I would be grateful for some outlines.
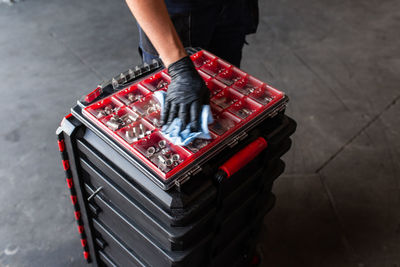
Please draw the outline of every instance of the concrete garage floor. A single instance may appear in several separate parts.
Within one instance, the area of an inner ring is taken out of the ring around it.
[[[249,37],[244,53],[243,69],[285,91],[292,98],[287,112],[299,123],[292,150],[286,157],[287,169],[284,175],[277,180],[274,190],[278,198],[276,207],[266,219],[260,248],[264,253],[263,266],[400,266],[400,74],[400,2],[395,0],[372,1],[287,0],[283,1],[261,1],[261,22],[258,34]],[[54,132],[61,119],[80,96],[96,86],[99,81],[140,62],[136,52],[137,32],[135,23],[123,1],[103,0],[78,0],[62,1],[26,0],[11,6],[0,2],[0,78],[1,82],[0,113],[0,266],[85,266],[62,170]]]

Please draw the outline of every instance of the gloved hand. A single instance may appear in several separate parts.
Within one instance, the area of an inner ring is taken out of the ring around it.
[[[166,101],[163,109],[161,113],[161,123],[169,125],[175,118],[179,117],[182,122],[182,129],[184,129],[189,122],[192,133],[200,130],[200,115],[202,106],[209,103],[209,91],[204,81],[198,73],[193,64],[189,56],[187,56],[172,64],[168,67],[168,71],[171,77],[171,81],[167,91]]]

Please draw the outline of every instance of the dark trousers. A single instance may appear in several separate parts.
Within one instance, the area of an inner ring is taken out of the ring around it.
[[[169,9],[169,13],[182,42],[185,47],[201,47],[211,52],[233,64],[239,67],[242,56],[242,49],[245,43],[245,36],[254,29],[254,13],[254,8],[249,6],[249,0],[231,0],[223,4],[219,3],[213,4],[206,4],[203,6],[185,10],[185,8],[173,10]],[[139,26],[139,50],[145,63],[150,63],[154,58],[158,58],[158,54],[145,34]]]

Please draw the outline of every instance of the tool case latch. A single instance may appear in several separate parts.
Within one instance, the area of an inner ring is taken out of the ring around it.
[[[175,184],[178,188],[187,181],[193,176],[197,174],[202,171],[202,168],[200,166],[196,165],[191,169],[183,176],[175,180]]]
[[[246,138],[249,135],[245,132],[242,132],[240,133],[231,140],[228,144],[228,146],[232,148],[232,147],[236,146],[239,142],[240,141]]]

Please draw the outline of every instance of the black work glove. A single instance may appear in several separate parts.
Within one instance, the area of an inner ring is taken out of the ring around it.
[[[183,130],[190,121],[190,131],[197,132],[200,128],[200,116],[202,105],[209,104],[209,91],[204,81],[198,73],[189,56],[183,58],[172,64],[168,67],[168,71],[171,77],[171,81],[167,91],[166,101],[163,109],[161,113],[161,123],[169,125],[175,118],[179,117],[183,123],[182,128]]]

